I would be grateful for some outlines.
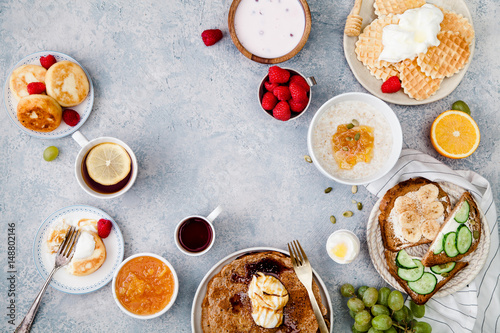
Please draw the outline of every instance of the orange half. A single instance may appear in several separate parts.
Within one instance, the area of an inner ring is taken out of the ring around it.
[[[435,149],[442,155],[449,158],[458,159],[470,156],[477,148],[480,142],[480,132],[478,126],[471,116],[464,112],[454,110],[450,110],[442,113],[435,119],[432,125],[430,135],[431,141]]]

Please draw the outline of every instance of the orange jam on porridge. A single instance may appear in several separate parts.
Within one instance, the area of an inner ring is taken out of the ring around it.
[[[351,169],[359,162],[364,162],[369,163],[373,156],[374,140],[373,127],[360,125],[354,127],[352,123],[339,125],[336,132],[332,138],[332,145],[335,159],[340,169]]]
[[[115,285],[117,298],[124,307],[131,312],[138,315],[150,315],[159,312],[168,305],[174,292],[175,284],[174,278],[172,273],[168,266],[160,260],[156,258],[148,256],[143,256],[130,259],[120,270],[116,278]]]

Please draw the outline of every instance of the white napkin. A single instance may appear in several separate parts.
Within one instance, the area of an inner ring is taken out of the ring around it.
[[[489,254],[485,265],[474,281],[462,290],[442,298],[431,298],[426,304],[426,313],[422,320],[427,322],[433,327],[433,333],[450,332],[482,332],[487,333],[500,332],[500,274],[499,237],[497,215],[490,184],[486,179],[474,172],[461,170],[453,170],[441,162],[424,153],[414,150],[407,149],[402,151],[400,158],[393,169],[385,177],[366,185],[367,189],[378,197],[384,196],[385,192],[396,184],[409,178],[421,176],[434,181],[448,181],[469,190],[474,196],[484,213],[489,224],[491,242]]]

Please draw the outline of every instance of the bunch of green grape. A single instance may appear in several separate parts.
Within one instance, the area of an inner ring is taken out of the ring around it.
[[[432,328],[427,322],[418,321],[413,318],[422,318],[425,313],[425,306],[416,304],[410,301],[410,307],[404,306],[404,299],[400,291],[395,290],[391,291],[388,287],[383,287],[378,290],[376,288],[364,286],[358,288],[357,293],[351,284],[343,284],[340,289],[341,293],[345,297],[351,297],[347,302],[350,315],[355,321],[351,331],[355,333],[361,332],[376,333],[432,333]]]

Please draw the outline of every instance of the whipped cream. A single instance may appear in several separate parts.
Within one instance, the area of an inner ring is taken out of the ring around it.
[[[251,301],[252,307],[252,317],[256,324],[265,328],[274,328],[281,325],[283,318],[283,308],[287,303],[289,298],[287,290],[277,278],[259,272],[253,276],[248,289],[248,295]]]
[[[352,262],[356,258],[359,253],[360,249],[360,245],[359,240],[356,235],[351,232],[347,230],[338,230],[330,235],[327,241],[326,247],[328,255],[335,261],[338,263],[344,264]]]
[[[95,249],[95,241],[93,236],[88,232],[82,231],[80,237],[77,242],[73,259],[82,259],[90,257],[93,253]]]
[[[383,33],[382,37],[383,49],[378,59],[390,62],[398,62],[405,59],[414,59],[418,54],[427,52],[428,47],[433,46],[438,46],[440,43],[436,35],[440,32],[440,24],[443,20],[444,16],[441,10],[435,6],[430,4],[425,4],[422,7],[408,10],[398,16],[400,20],[398,24],[392,24],[383,28]]]

